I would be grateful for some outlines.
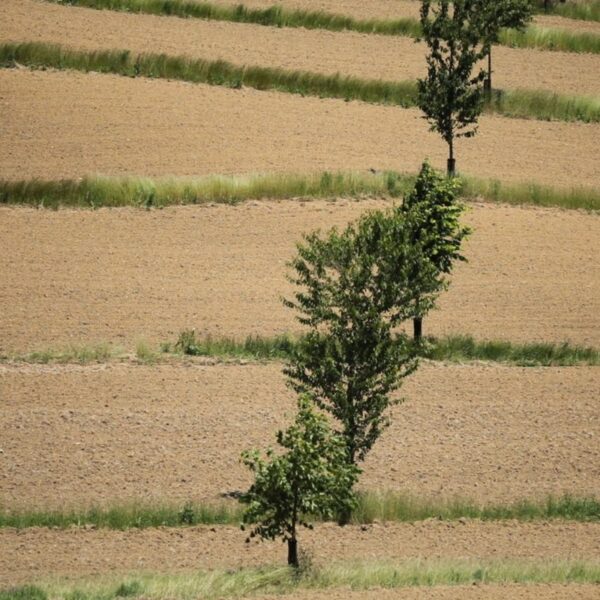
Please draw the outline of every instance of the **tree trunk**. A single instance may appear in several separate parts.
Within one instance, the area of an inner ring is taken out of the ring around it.
[[[297,544],[297,539],[287,539],[288,545],[288,565],[297,568],[299,567],[298,554]]]
[[[447,161],[447,173],[448,177],[453,177],[455,174],[456,166],[456,162],[454,158],[453,145],[453,133],[449,139],[451,140],[448,142],[449,150],[449,157]]]
[[[488,51],[488,65],[487,76],[484,81],[484,91],[485,97],[488,102],[492,100],[492,67],[491,48],[491,44]]]
[[[415,317],[413,320],[413,324],[414,340],[416,343],[420,343],[422,336],[422,317]]]

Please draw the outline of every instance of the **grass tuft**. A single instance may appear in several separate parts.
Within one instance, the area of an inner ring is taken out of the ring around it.
[[[47,600],[48,597],[45,591],[39,587],[30,585],[15,587],[4,589],[0,589],[0,600]]]
[[[61,349],[47,349],[34,351],[28,354],[9,356],[5,358],[19,362],[24,362],[37,364],[60,363],[74,363],[87,364],[93,362],[104,362],[122,355],[122,351],[118,348],[106,343],[102,343],[94,345],[71,345]]]
[[[362,33],[398,36],[406,36],[418,39],[422,33],[418,19],[412,18],[392,19],[357,19],[343,15],[297,9],[287,9],[278,5],[265,8],[250,8],[243,5],[218,5],[206,1],[184,0],[52,0],[57,3],[91,8],[187,18],[195,18],[243,23],[250,23],[267,26],[315,29],[323,29],[331,31],[353,31]],[[500,43],[508,46],[577,52],[600,52],[600,36],[588,33],[581,33],[536,27],[529,27],[524,33],[506,29],[500,37]],[[598,11],[596,6],[590,10],[580,10],[579,14],[595,15]]]

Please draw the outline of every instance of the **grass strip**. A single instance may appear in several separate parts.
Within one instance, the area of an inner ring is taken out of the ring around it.
[[[446,521],[454,521],[465,518],[492,521],[514,520],[527,521],[558,519],[582,522],[600,522],[600,502],[593,497],[551,496],[539,501],[524,500],[509,504],[490,504],[484,505],[461,499],[443,500],[429,500],[410,495],[387,492],[360,492],[357,510],[353,513],[351,522],[356,525],[378,522],[415,522],[433,518]],[[150,505],[141,503],[103,508],[92,508],[84,510],[38,511],[0,511],[0,528],[54,527],[63,529],[74,526],[120,530],[159,527],[179,527],[201,525],[240,525],[243,507],[236,502],[229,500],[220,503],[206,504],[189,502],[182,505]]]
[[[425,339],[421,346],[413,349],[417,355],[430,360],[460,363],[476,361],[487,361],[527,367],[600,366],[600,350],[568,344],[536,343],[517,344],[506,341],[477,341],[470,336],[455,335],[438,338],[430,337]],[[150,365],[164,358],[168,360],[183,356],[211,357],[221,359],[242,359],[256,361],[284,360],[290,358],[300,339],[286,334],[270,337],[251,335],[240,341],[233,338],[208,336],[196,337],[193,330],[182,332],[175,343],[162,343],[158,349],[143,341],[136,343],[134,359]],[[49,349],[20,354],[0,355],[0,362],[21,362],[33,364],[85,364],[127,359],[132,357],[117,346],[104,343],[95,345],[71,345],[62,349]]]
[[[600,365],[600,352],[596,349],[564,344],[539,343],[517,344],[505,341],[476,341],[470,336],[453,335],[440,338],[427,338],[421,347],[414,349],[416,353],[424,358],[437,361],[466,362],[479,360],[505,363],[521,366],[572,366],[576,365],[595,366]],[[183,331],[175,346],[163,345],[163,350],[180,352],[187,355],[258,360],[273,360],[289,358],[299,341],[288,334],[267,338],[260,336],[249,336],[241,342],[231,338],[196,337],[193,331]]]
[[[336,563],[321,567],[306,563],[298,570],[276,566],[222,571],[204,571],[175,574],[132,574],[128,577],[114,575],[75,581],[63,580],[28,587],[28,596],[22,592],[23,588],[12,588],[12,596],[7,595],[8,591],[0,592],[0,600],[46,600],[50,598],[66,598],[74,600],[108,600],[125,597],[151,599],[189,600],[247,596],[257,594],[284,594],[302,590],[314,590],[339,588],[357,590],[376,588],[394,589],[421,586],[464,586],[478,584],[594,584],[600,583],[600,563],[596,561],[554,560],[505,560],[484,561],[457,559],[409,559],[399,562],[385,561]]]
[[[82,7],[158,15],[256,24],[266,26],[318,29],[333,31],[353,31],[362,33],[398,36],[407,36],[418,39],[421,34],[420,22],[414,18],[362,20],[347,16],[319,11],[311,11],[296,9],[287,9],[278,5],[265,8],[250,8],[243,5],[219,5],[191,0],[51,0],[57,3]],[[532,26],[524,32],[509,30],[503,31],[499,40],[500,44],[514,47],[573,52],[600,53],[600,36],[585,32],[580,33],[557,29],[550,29]]]
[[[326,172],[309,174],[278,173],[238,176],[208,176],[197,178],[167,178],[157,179],[138,177],[109,177],[89,176],[76,180],[45,180],[0,181],[0,205],[26,205],[42,208],[79,207],[83,208],[126,207],[161,208],[165,206],[214,203],[235,204],[248,200],[265,199],[279,200],[299,198],[310,199],[360,198],[370,196],[402,197],[414,186],[415,175],[389,171],[375,172]],[[466,200],[483,200],[498,203],[596,211],[600,210],[600,191],[590,188],[556,189],[531,182],[512,183],[462,176],[461,197]]]
[[[556,0],[552,1],[546,12],[544,9],[544,0],[537,0],[538,10],[541,14],[551,14],[567,18],[590,21],[600,21],[600,0],[580,0],[568,2],[560,2]]]
[[[249,66],[237,66],[221,60],[213,61],[176,56],[149,54],[136,55],[126,50],[92,51],[79,51],[52,44],[32,42],[19,44],[9,43],[0,45],[0,65],[8,68],[21,65],[36,69],[52,68],[116,74],[124,76],[168,79],[222,86],[237,89],[245,86],[259,90],[270,90],[307,96],[351,100],[409,108],[417,106],[417,81],[389,82],[307,72]],[[541,90],[495,91],[491,101],[486,103],[484,112],[515,118],[528,118],[573,122],[600,123],[600,99],[583,96],[569,96]]]

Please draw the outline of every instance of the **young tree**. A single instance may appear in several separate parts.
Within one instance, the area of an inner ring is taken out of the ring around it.
[[[250,532],[248,540],[255,536],[270,540],[280,537],[288,543],[288,565],[299,567],[298,557],[297,530],[299,526],[312,527],[305,519],[311,515],[330,518],[340,511],[347,512],[355,508],[356,500],[351,490],[360,470],[347,462],[344,442],[332,432],[325,417],[315,411],[313,403],[308,396],[300,396],[298,403],[298,411],[295,421],[285,432],[279,430],[276,441],[286,452],[276,456],[272,450],[267,451],[267,461],[263,460],[258,451],[243,452],[242,461],[254,472],[255,480],[248,491],[239,499],[248,506],[243,517],[243,524],[257,524]]]
[[[454,153],[454,139],[460,137],[472,137],[476,132],[476,126],[483,104],[482,82],[485,77],[483,69],[473,75],[474,69],[486,53],[481,46],[480,32],[473,22],[474,9],[478,6],[478,0],[422,0],[421,17],[422,36],[429,49],[427,57],[427,79],[418,79],[418,104],[431,126],[431,130],[438,131],[448,145],[449,151],[447,170],[449,175],[454,175],[456,168]]]
[[[447,287],[446,276],[450,274],[456,260],[465,261],[465,257],[460,252],[462,240],[470,233],[470,228],[461,226],[460,218],[465,206],[455,201],[460,185],[455,179],[448,179],[435,171],[428,162],[424,162],[413,189],[404,199],[401,210],[405,217],[410,238],[409,243],[420,247],[424,255],[434,266],[437,273],[437,279],[440,289]],[[413,299],[415,315],[413,319],[414,338],[418,343],[422,336],[422,320],[425,313],[430,307],[428,302],[423,306],[419,288],[415,286]]]
[[[345,440],[349,465],[362,461],[387,424],[386,410],[391,403],[390,395],[399,385],[400,380],[415,369],[416,363],[405,336],[394,333],[394,326],[412,316],[409,307],[411,293],[408,287],[410,259],[416,260],[412,249],[390,233],[391,226],[382,213],[373,213],[362,219],[357,226],[350,225],[341,233],[334,229],[323,238],[314,233],[305,238],[305,243],[298,246],[298,255],[291,264],[295,272],[294,282],[300,289],[286,305],[297,310],[299,321],[311,329],[299,344],[284,371],[292,388],[299,393],[309,393],[319,407],[331,413],[340,424],[340,433]],[[399,258],[395,264],[385,258],[386,250]]]
[[[498,42],[501,28],[513,28],[522,31],[531,20],[533,15],[533,5],[531,0],[479,0],[474,9],[474,19],[476,26],[480,32],[484,51],[488,59],[488,66],[487,75],[484,81],[484,90],[488,99],[492,97],[492,45]]]

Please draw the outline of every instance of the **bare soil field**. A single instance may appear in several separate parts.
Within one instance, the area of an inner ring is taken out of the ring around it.
[[[251,473],[238,462],[243,449],[273,445],[276,430],[285,426],[295,410],[294,394],[286,387],[280,364],[206,364],[191,362],[144,366],[118,363],[86,366],[0,366],[0,441],[0,506],[10,509],[35,508],[45,510],[138,501],[157,502],[211,501],[249,486]],[[407,400],[392,410],[392,424],[367,458],[359,485],[365,489],[405,492],[428,498],[466,498],[481,502],[508,502],[570,493],[581,496],[600,494],[600,416],[596,405],[600,390],[598,368],[525,368],[478,365],[462,366],[425,363],[405,383],[399,395]]]
[[[194,527],[182,529],[164,529],[116,531],[74,529],[61,531],[35,528],[21,531],[0,530],[0,543],[4,551],[0,557],[0,583],[11,583],[58,576],[82,577],[96,574],[125,573],[130,571],[173,572],[197,569],[232,568],[283,563],[285,549],[280,542],[244,544],[247,534],[234,527]],[[316,564],[327,564],[334,561],[389,561],[423,557],[489,560],[504,558],[525,559],[596,559],[600,550],[600,525],[562,522],[534,523],[505,522],[501,523],[478,522],[454,523],[428,521],[412,524],[392,524],[374,525],[365,529],[349,526],[342,528],[332,524],[318,525],[313,532],[301,532],[301,544],[314,555]]]
[[[370,168],[415,171],[426,156],[436,165],[444,167],[448,149],[440,137],[431,132],[419,111],[335,100],[327,100],[245,89],[240,90],[149,79],[133,79],[111,75],[16,70],[0,71],[1,127],[4,141],[0,148],[0,176],[7,179],[76,177],[95,172],[111,175],[193,175],[263,171],[304,171]],[[458,169],[468,174],[514,181],[531,180],[555,186],[597,186],[600,181],[597,152],[600,125],[533,121],[484,116],[477,138],[457,142]]]
[[[54,5],[34,0],[4,0],[0,5],[0,41],[45,41],[90,50],[118,48],[141,52],[152,52],[194,56],[210,59],[224,59],[235,63],[297,69],[329,74],[339,73],[371,79],[397,80],[412,79],[425,74],[424,46],[406,38],[298,29],[283,29],[251,25],[123,13]],[[600,95],[600,56],[498,47],[494,52],[495,84],[506,89],[523,88],[542,89],[569,94]]]
[[[291,9],[295,9],[324,12],[351,16],[358,19],[390,19],[411,18],[418,19],[420,11],[420,2],[409,0],[370,0],[366,2],[359,0],[276,0],[245,0],[243,4],[249,7],[266,8],[275,4]],[[600,33],[600,24],[596,22],[570,19],[549,15],[535,15],[533,22],[536,26],[565,29],[575,32],[581,32]],[[238,5],[237,0],[213,0],[214,4],[229,5]]]
[[[0,237],[5,251],[0,256],[0,353],[39,350],[75,343],[115,342],[131,350],[139,338],[154,343],[176,340],[180,330],[194,327],[200,333],[241,338],[251,334],[271,335],[300,329],[292,311],[284,307],[279,298],[292,295],[294,288],[286,279],[287,265],[304,233],[344,225],[367,210],[389,206],[383,199],[362,201],[250,202],[238,206],[174,207],[161,210],[121,209],[40,211],[28,208],[4,208],[0,210]],[[576,211],[498,206],[472,203],[464,219],[475,231],[464,246],[469,262],[457,265],[450,289],[441,296],[440,307],[424,320],[426,334],[466,333],[481,338],[515,341],[551,341],[600,346],[600,216]]]
[[[513,600],[555,600],[597,600],[599,592],[597,585],[550,585],[528,584],[524,585],[447,586],[440,586],[420,588],[384,589],[379,588],[367,591],[353,591],[349,589],[338,590],[334,589],[319,592],[311,591],[286,595],[286,600],[455,600],[459,598],[463,600],[505,600],[509,598]],[[273,600],[282,596],[264,596],[257,600]]]

